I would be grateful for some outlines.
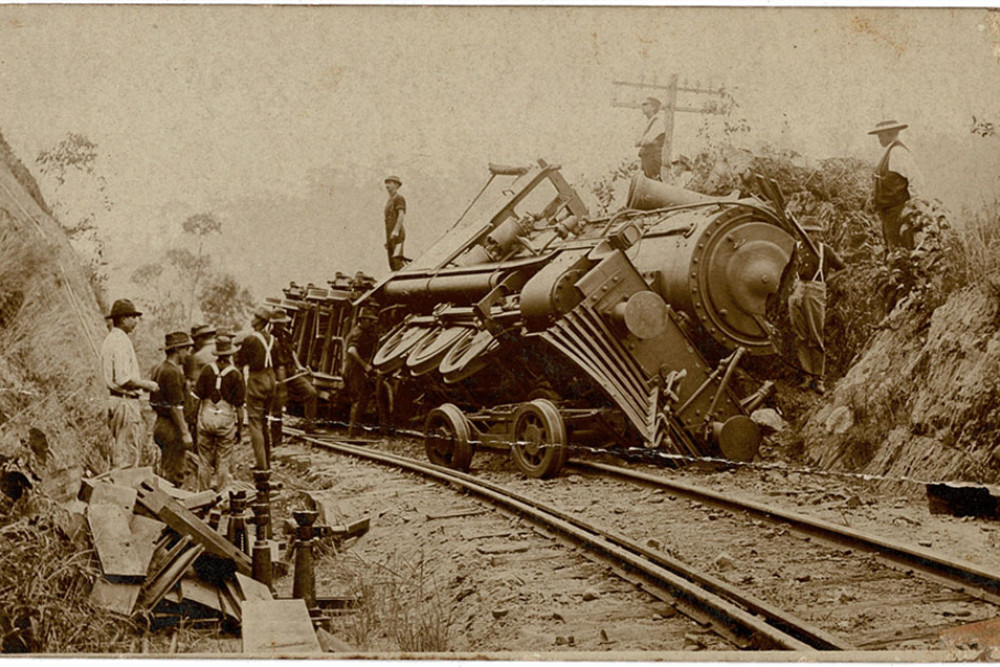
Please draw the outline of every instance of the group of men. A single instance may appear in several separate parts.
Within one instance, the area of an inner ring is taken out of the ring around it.
[[[138,467],[146,440],[139,393],[146,390],[156,418],[152,438],[160,452],[158,474],[176,485],[183,486],[190,472],[191,453],[195,455],[198,490],[225,488],[232,480],[232,456],[243,435],[244,411],[257,470],[270,469],[271,448],[281,443],[284,407],[290,396],[304,405],[304,430],[311,431],[316,427],[317,393],[309,378],[310,372],[298,361],[287,325],[291,320],[283,308],[261,308],[253,313],[252,330],[237,346],[234,334],[202,325],[166,334],[163,347],[164,359],[152,372],[150,381],[142,378],[130,336],[142,314],[127,298],[115,302],[108,317],[112,327],[101,348],[103,378],[109,392],[108,422],[112,437],[109,463],[111,468]]]
[[[824,325],[826,298],[826,280],[829,274],[844,268],[844,262],[830,246],[822,241],[822,225],[806,225],[804,230],[816,238],[808,252],[801,242],[798,248],[798,280],[789,298],[789,316],[795,339],[796,354],[804,376],[800,389],[824,393],[825,363]],[[923,193],[922,176],[908,148],[899,139],[899,132],[909,126],[894,120],[886,120],[879,123],[868,133],[877,137],[884,151],[875,169],[871,205],[880,222],[887,256],[893,252],[913,250],[915,245],[915,213],[907,206],[910,201]]]

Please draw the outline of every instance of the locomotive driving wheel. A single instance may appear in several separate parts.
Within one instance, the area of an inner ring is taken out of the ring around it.
[[[567,439],[565,424],[554,403],[546,399],[537,399],[521,405],[514,414],[513,431],[514,443],[510,449],[515,464],[527,477],[538,478],[551,477],[559,472],[568,458]]]
[[[429,460],[434,464],[462,471],[469,471],[475,447],[470,440],[470,426],[461,410],[453,404],[446,403],[431,411],[425,421],[425,450]]]

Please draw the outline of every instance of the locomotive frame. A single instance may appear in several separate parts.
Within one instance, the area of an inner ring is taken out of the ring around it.
[[[311,369],[322,398],[332,406],[340,402],[343,340],[361,309],[378,304],[382,336],[372,363],[378,370],[378,410],[382,424],[422,423],[427,454],[433,463],[468,470],[478,443],[510,446],[515,465],[530,477],[546,477],[559,472],[573,446],[641,445],[685,457],[719,456],[737,461],[754,458],[762,435],[748,414],[764,400],[770,383],[741,398],[733,381],[743,357],[774,353],[766,317],[768,300],[780,290],[797,236],[812,245],[796,222],[757,198],[712,197],[635,176],[626,208],[610,216],[593,217],[556,167],[541,160],[528,167],[490,166],[490,185],[498,176],[508,181],[493,201],[481,202],[485,187],[450,231],[412,264],[376,282],[365,276],[339,276],[327,288],[290,286],[278,303],[291,312],[298,357]]]

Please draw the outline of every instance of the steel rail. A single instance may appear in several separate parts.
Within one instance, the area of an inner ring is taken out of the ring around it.
[[[765,505],[749,499],[733,497],[661,476],[595,462],[570,461],[566,464],[582,471],[589,471],[631,480],[665,489],[731,510],[749,512],[766,518],[791,524],[795,530],[840,546],[847,546],[875,554],[888,566],[917,574],[971,596],[995,604],[1000,604],[1000,572],[965,561],[946,557],[926,549],[906,544],[820,519]]]
[[[723,624],[730,634],[719,631],[739,645],[741,640],[749,640],[755,648],[803,651],[830,650],[852,650],[853,646],[770,605],[682,562],[638,544],[622,536],[592,526],[557,509],[522,494],[454,470],[384,452],[338,442],[331,442],[305,434],[297,429],[286,428],[286,432],[318,447],[406,469],[443,482],[456,485],[557,531],[576,543],[615,561],[628,571],[640,573],[657,585],[666,588],[673,598],[702,610],[708,617]]]

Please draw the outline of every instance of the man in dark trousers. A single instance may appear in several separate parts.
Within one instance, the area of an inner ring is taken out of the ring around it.
[[[639,149],[639,154],[643,174],[649,179],[661,180],[662,153],[665,140],[665,116],[660,100],[653,97],[648,97],[641,103],[641,109],[646,119],[646,123],[643,131],[635,144]]]
[[[194,344],[193,351],[184,362],[184,371],[187,382],[188,394],[185,411],[186,418],[197,448],[197,427],[198,399],[194,392],[194,388],[203,367],[214,361],[214,337],[217,331],[209,325],[197,325],[191,328],[191,334]]]
[[[193,449],[193,441],[184,412],[187,390],[183,364],[194,344],[186,331],[167,333],[163,350],[167,358],[153,370],[153,378],[159,389],[151,394],[150,403],[157,416],[154,428],[154,440],[161,451],[160,476],[178,487],[183,487],[187,474],[186,451]]]
[[[274,308],[270,321],[275,342],[274,355],[276,383],[275,399],[272,411],[274,418],[271,423],[271,446],[276,447],[282,443],[283,410],[290,396],[303,405],[305,419],[303,427],[306,432],[314,432],[317,409],[317,393],[309,377],[310,371],[300,363],[295,352],[292,334],[287,325],[292,321],[283,308]]]
[[[909,199],[922,195],[922,176],[908,148],[898,139],[900,131],[909,126],[894,120],[880,121],[868,134],[877,136],[881,146],[886,149],[875,170],[872,205],[881,222],[887,252],[901,247],[911,251],[914,247],[914,230],[911,224],[912,215],[904,210]]]
[[[195,393],[199,400],[197,449],[199,458],[198,480],[200,492],[210,489],[220,491],[227,487],[232,480],[231,462],[233,453],[241,438],[242,411],[245,399],[245,388],[243,376],[231,359],[236,351],[230,335],[219,333],[213,348],[216,361],[203,366],[195,387]]]
[[[356,323],[349,333],[345,342],[347,350],[344,358],[342,372],[346,390],[351,400],[349,427],[349,436],[356,436],[369,404],[374,386],[371,363],[378,341],[378,336],[376,327],[377,315],[371,310],[363,310]]]
[[[795,250],[797,279],[788,300],[789,317],[794,336],[795,349],[804,377],[799,389],[805,391],[810,389],[819,394],[825,393],[825,350],[824,333],[827,297],[827,280],[831,274],[844,268],[844,262],[832,247],[822,241],[823,227],[816,222],[808,222],[803,225],[804,231],[809,235],[816,250],[816,254],[803,242],[798,243]]]
[[[270,436],[266,421],[270,416],[276,388],[276,380],[274,368],[274,338],[267,330],[271,313],[268,308],[262,307],[253,313],[252,326],[253,330],[243,341],[236,358],[237,367],[246,369],[246,405],[250,438],[254,453],[256,468],[262,470],[270,470]]]
[[[389,176],[384,181],[388,196],[384,211],[386,240],[385,246],[387,253],[390,268],[393,272],[400,270],[406,263],[403,249],[405,238],[404,220],[406,211],[406,200],[398,191],[402,184],[398,176]]]

